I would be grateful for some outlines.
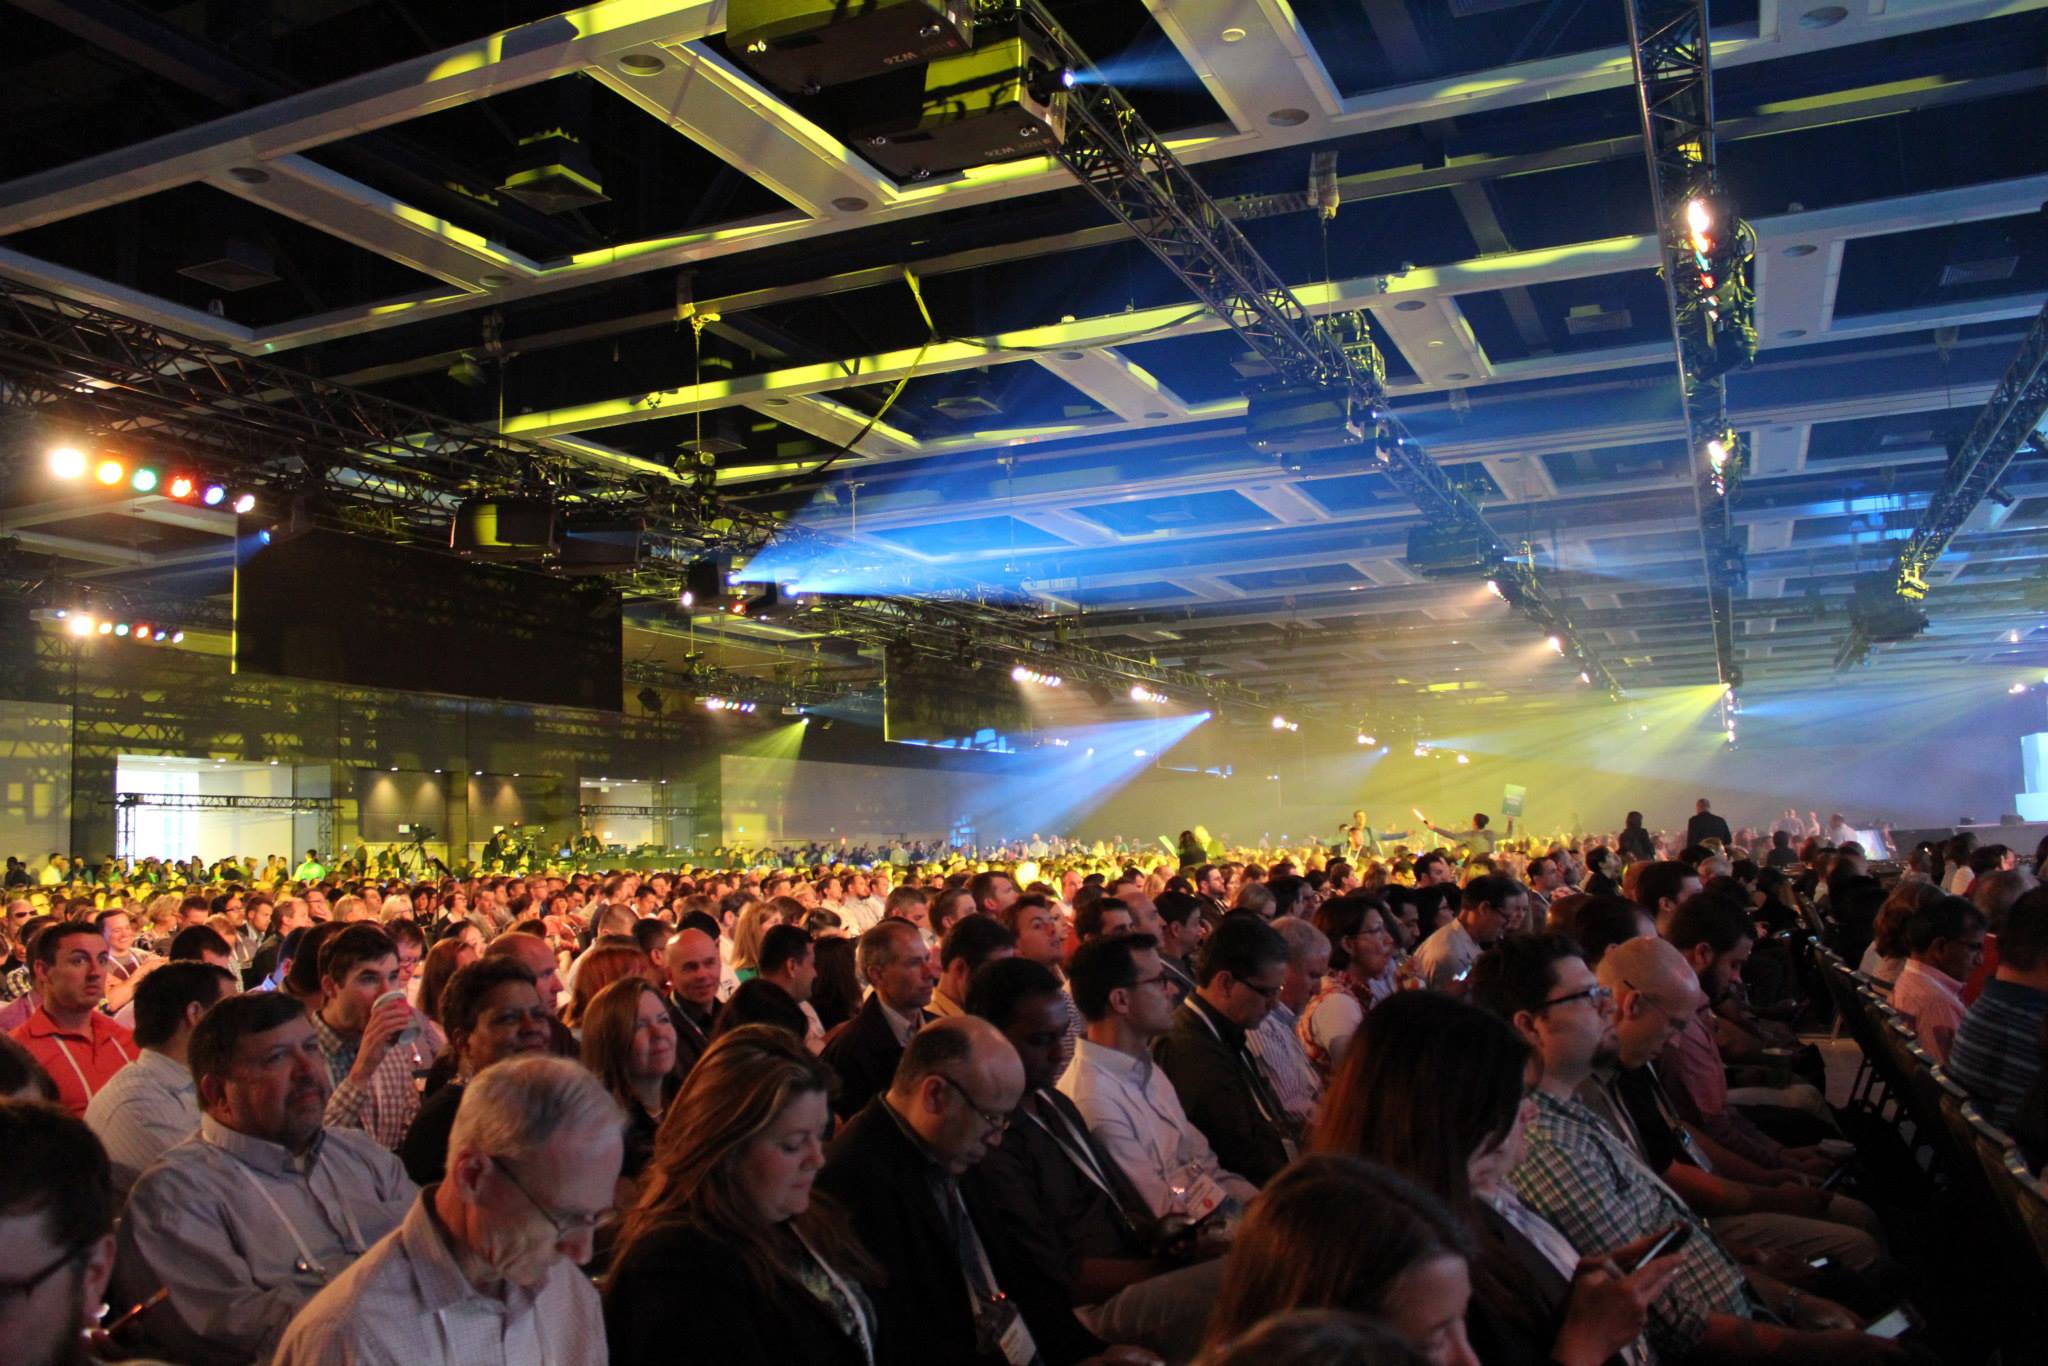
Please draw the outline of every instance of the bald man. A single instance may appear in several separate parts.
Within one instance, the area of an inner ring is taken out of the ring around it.
[[[547,940],[537,934],[508,930],[490,942],[485,951],[488,957],[509,956],[534,972],[542,1003],[550,1017],[551,1042],[549,1052],[556,1056],[578,1057],[580,1048],[575,1038],[558,1017],[562,986],[557,955]]]
[[[1694,969],[1679,950],[1661,938],[1637,937],[1612,946],[1595,969],[1599,982],[1614,993],[1614,1022],[1621,1060],[1616,1068],[1589,1078],[1579,1096],[1628,1140],[1643,1159],[1730,1246],[1785,1253],[1805,1260],[1826,1255],[1847,1272],[1871,1276],[1884,1262],[1877,1217],[1866,1205],[1804,1183],[1784,1184],[1785,1174],[1764,1171],[1685,1126],[1663,1092],[1654,1063],[1664,1046],[1707,1002]]]
[[[676,1032],[676,1075],[686,1075],[708,1045],[708,1037],[718,1005],[717,997],[722,968],[718,941],[698,928],[686,928],[673,935],[666,948],[664,960],[671,988],[665,998]]]
[[[873,1293],[882,1339],[894,1343],[903,1366],[994,1366],[1040,1358],[1049,1366],[1083,1361],[1106,1350],[1080,1323],[1057,1288],[1018,1269],[989,1230],[976,1229],[956,1181],[1002,1139],[1024,1094],[1026,1076],[1019,1055],[1002,1032],[978,1017],[959,1015],[927,1023],[909,1038],[890,1085],[854,1116],[834,1140],[816,1184],[850,1211],[860,1244],[890,1272],[886,1287]],[[1122,1348],[1116,1360],[1143,1361],[1150,1355]]]

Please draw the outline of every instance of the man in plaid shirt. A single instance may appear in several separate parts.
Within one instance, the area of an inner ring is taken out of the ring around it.
[[[320,947],[320,973],[326,1001],[310,1019],[335,1085],[323,1118],[326,1127],[363,1130],[387,1149],[397,1149],[420,1106],[414,1078],[415,1050],[404,1036],[417,1029],[415,1012],[399,993],[398,949],[388,934],[376,924],[358,922],[329,937]]]
[[[1476,964],[1469,983],[1471,1000],[1508,1020],[1534,1047],[1544,1075],[1535,1094],[1536,1115],[1525,1131],[1526,1153],[1508,1177],[1522,1201],[1557,1227],[1582,1254],[1590,1255],[1684,1224],[1689,1230],[1676,1279],[1650,1309],[1649,1341],[1668,1360],[1748,1362],[1834,1361],[1885,1362],[1904,1360],[1896,1344],[1864,1335],[1848,1310],[1753,1273],[1747,1276],[1680,1198],[1642,1163],[1628,1144],[1573,1095],[1595,1067],[1618,1058],[1609,989],[1600,985],[1572,942],[1561,936],[1510,937]],[[1788,1329],[1757,1320],[1755,1297]]]

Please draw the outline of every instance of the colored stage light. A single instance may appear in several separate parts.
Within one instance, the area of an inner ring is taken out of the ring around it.
[[[131,489],[138,493],[152,493],[159,485],[159,474],[155,469],[145,466],[136,468],[130,479]]]
[[[174,499],[187,499],[193,495],[195,486],[191,477],[182,474],[173,476],[167,487],[168,496]]]
[[[74,446],[58,446],[51,451],[48,458],[49,468],[53,476],[62,479],[76,479],[83,476],[87,468],[87,457]]]
[[[201,502],[207,506],[218,506],[225,500],[227,491],[222,485],[215,483],[209,483],[204,486],[201,495]]]
[[[105,459],[97,464],[94,475],[100,484],[111,487],[121,483],[127,478],[127,469],[120,461],[113,459]]]

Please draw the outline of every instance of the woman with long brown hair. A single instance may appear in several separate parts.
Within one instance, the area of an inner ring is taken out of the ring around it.
[[[679,1354],[674,1299],[679,1286],[708,1311],[689,1318],[689,1356],[724,1366],[872,1366],[880,1359],[867,1289],[882,1279],[836,1206],[810,1189],[822,1162],[833,1073],[785,1029],[744,1026],[713,1041],[688,1074],[659,1131],[638,1202],[625,1218],[603,1297],[612,1366],[668,1366]]]
[[[632,939],[626,936],[603,936],[575,967],[575,979],[569,1002],[562,1012],[562,1021],[581,1037],[583,1019],[598,994],[617,981],[631,976],[651,980],[653,970],[651,961]]]
[[[1398,1175],[1351,1155],[1315,1154],[1300,1159],[1273,1178],[1251,1206],[1233,1241],[1206,1340],[1212,1346],[1233,1341],[1270,1314],[1299,1309],[1339,1309],[1363,1314],[1389,1328],[1435,1366],[1477,1366],[1465,1335],[1465,1314],[1472,1287],[1469,1278],[1470,1234],[1437,1200]]]
[[[1521,1157],[1531,1048],[1507,1023],[1474,1006],[1435,992],[1403,992],[1367,1014],[1323,1103],[1311,1146],[1318,1153],[1355,1154],[1399,1173],[1428,1191],[1466,1225],[1473,1248],[1470,1334],[1487,1364],[1559,1362],[1560,1366],[1598,1366],[1619,1352],[1634,1351],[1651,1303],[1674,1277],[1679,1259],[1668,1256],[1624,1277],[1607,1258],[1581,1259],[1561,1233],[1519,1202],[1504,1177]],[[1621,1248],[1608,1255],[1628,1259]]]
[[[627,1118],[624,1153],[619,1184],[619,1204],[629,1205],[652,1152],[655,1136],[675,1088],[676,1026],[656,986],[640,976],[625,976],[610,983],[596,994],[582,1020],[581,1061],[619,1102]]]

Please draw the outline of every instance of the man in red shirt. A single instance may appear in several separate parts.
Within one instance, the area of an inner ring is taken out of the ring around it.
[[[31,953],[31,970],[42,1004],[11,1036],[24,1045],[57,1083],[60,1104],[75,1117],[82,1117],[91,1098],[115,1073],[138,1055],[131,1033],[98,1010],[105,995],[110,954],[107,942],[91,923],[60,922],[49,926],[37,937]]]

